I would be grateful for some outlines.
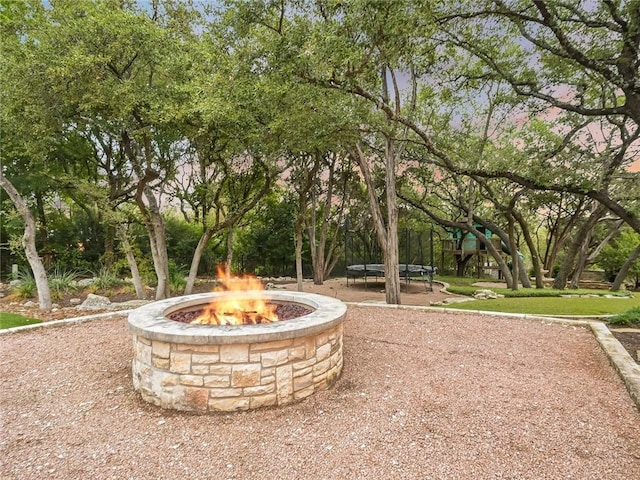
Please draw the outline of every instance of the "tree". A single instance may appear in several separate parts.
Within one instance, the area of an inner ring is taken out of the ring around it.
[[[488,0],[461,11],[459,3],[451,2],[437,14],[446,39],[478,59],[483,67],[475,75],[497,77],[509,83],[514,92],[529,101],[531,111],[538,117],[554,118],[554,123],[562,139],[554,148],[542,152],[516,171],[498,167],[486,175],[505,177],[530,188],[572,193],[589,197],[603,204],[615,215],[640,233],[640,220],[633,206],[618,192],[633,185],[631,178],[624,179],[624,170],[636,156],[640,129],[640,88],[637,81],[640,65],[638,61],[640,38],[640,2],[634,0],[623,2],[599,2],[593,5],[577,2],[549,3],[535,0],[510,1]],[[566,163],[563,174],[559,175],[562,165],[551,161],[565,150],[582,151],[579,162]],[[591,144],[588,152],[579,147],[588,138]],[[548,174],[536,176],[544,168]],[[504,36],[515,41],[503,42]],[[607,143],[604,139],[616,139]]]
[[[36,236],[36,225],[32,214],[21,195],[0,170],[0,185],[6,192],[23,219],[24,225],[23,245],[26,256],[34,276],[38,293],[39,305],[40,309],[49,311],[52,307],[51,295],[47,279],[46,271],[39,257],[35,242]]]
[[[169,295],[168,268],[164,228],[159,197],[164,179],[172,176],[181,138],[177,126],[182,106],[186,98],[182,86],[188,77],[195,11],[185,9],[181,2],[154,2],[149,9],[117,1],[97,2],[83,0],[57,2],[50,8],[41,10],[38,26],[21,32],[23,61],[18,70],[23,76],[20,92],[29,86],[29,108],[38,109],[38,125],[57,122],[57,135],[71,130],[106,129],[105,135],[118,131],[121,150],[129,165],[129,174],[136,186],[133,196],[147,230],[158,283],[155,298],[163,298]],[[93,138],[98,139],[104,135],[98,132]]]

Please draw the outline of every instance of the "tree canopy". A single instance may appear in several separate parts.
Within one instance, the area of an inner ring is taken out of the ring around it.
[[[264,271],[296,262],[299,280],[309,264],[318,283],[331,273],[344,246],[344,223],[366,215],[386,268],[387,302],[400,303],[398,230],[417,219],[446,236],[462,231],[481,240],[513,288],[528,282],[531,271],[539,288],[546,272],[558,271],[557,287],[578,280],[582,269],[597,263],[609,242],[623,242],[630,259],[636,250],[618,234],[623,225],[640,235],[640,182],[632,167],[640,156],[640,0],[549,3],[535,0],[484,0],[479,2],[377,1],[228,0],[200,7],[187,0],[124,1],[118,0],[1,0],[0,136],[3,188],[12,202],[0,202],[4,218],[18,211],[38,251],[74,249],[70,245],[90,245],[95,259],[109,265],[116,252],[126,253],[128,268],[134,273],[142,251],[152,257],[157,299],[170,295],[170,260],[176,245],[168,244],[167,217],[176,213],[201,236],[179,264],[189,270],[188,291],[214,241],[220,258],[255,265],[255,251],[281,235],[264,238],[269,226],[258,218],[266,214],[291,242],[288,254],[282,240],[272,247],[275,257],[265,256]],[[82,213],[92,232],[57,236],[59,206]],[[2,243],[25,232],[1,228]],[[602,260],[608,270],[625,261]],[[501,240],[494,244],[477,227]],[[131,231],[143,232],[129,245]],[[522,252],[507,260],[504,251]]]

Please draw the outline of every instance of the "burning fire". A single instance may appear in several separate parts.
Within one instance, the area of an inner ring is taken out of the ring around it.
[[[262,282],[254,276],[248,275],[237,277],[232,277],[226,274],[225,269],[219,266],[217,270],[218,285],[214,291],[222,291],[227,292],[224,296],[206,306],[201,315],[200,315],[190,323],[195,324],[224,325],[235,325],[265,323],[279,321],[276,312],[277,305],[268,303],[259,292],[264,290]],[[254,291],[255,295],[250,298],[244,298],[237,292]]]

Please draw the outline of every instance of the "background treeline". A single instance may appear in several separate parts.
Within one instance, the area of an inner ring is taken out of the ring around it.
[[[425,263],[432,255],[439,267],[465,274],[475,265],[466,255],[441,257],[441,241],[461,235],[476,237],[512,289],[532,285],[542,289],[544,276],[553,275],[555,288],[577,287],[582,272],[593,265],[605,269],[616,290],[626,282],[637,283],[640,249],[639,182],[640,88],[639,82],[640,4],[636,0],[592,3],[484,0],[479,2],[283,0],[230,0],[201,5],[184,0],[56,0],[0,0],[1,41],[0,156],[2,276],[14,262],[33,272],[42,309],[50,303],[46,285],[47,272],[58,266],[85,272],[105,268],[131,278],[140,297],[146,284],[155,286],[157,299],[171,295],[171,277],[185,276],[185,293],[219,261],[263,275],[295,274],[302,289],[302,275],[312,275],[317,284],[348,263],[385,263],[387,303],[400,303],[399,262]]]

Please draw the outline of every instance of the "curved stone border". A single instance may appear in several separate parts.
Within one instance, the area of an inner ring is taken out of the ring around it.
[[[509,313],[474,310],[463,310],[451,308],[420,306],[379,304],[372,305],[367,303],[346,302],[350,305],[365,307],[373,306],[391,308],[423,310],[428,311],[458,314],[473,314],[514,318],[536,321],[549,322],[584,327],[589,327],[614,368],[617,371],[636,407],[640,410],[640,365],[636,363],[626,350],[609,330],[603,322],[591,320],[581,320],[539,315]]]
[[[241,298],[255,298],[259,295],[274,302],[297,303],[315,310],[307,315],[282,322],[277,322],[253,325],[232,325],[228,326],[206,325],[195,325],[173,321],[166,318],[170,314],[176,311],[206,304],[222,296],[224,292],[205,293],[172,298],[151,303],[132,311],[129,316],[129,329],[136,335],[140,335],[153,340],[200,345],[211,344],[215,345],[275,341],[313,335],[342,323],[346,312],[346,304],[331,297],[301,292],[269,291],[247,292],[238,292]]]

